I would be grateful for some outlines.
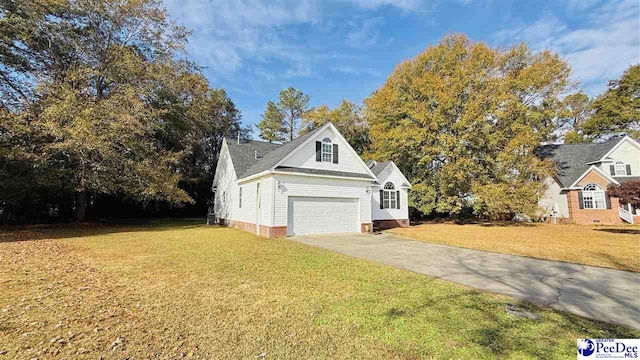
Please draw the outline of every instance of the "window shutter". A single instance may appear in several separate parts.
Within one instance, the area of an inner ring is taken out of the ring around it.
[[[579,191],[578,194],[579,205],[579,209],[584,209],[583,198],[583,196],[582,191]]]
[[[610,165],[610,174],[615,176],[615,167],[614,165]]]
[[[316,160],[317,162],[321,162],[321,143],[320,141],[316,141]]]
[[[400,191],[396,191],[396,195],[397,197],[396,199],[397,209],[400,209]]]
[[[383,195],[384,191],[382,190],[380,190],[380,197],[379,201],[380,205],[380,209],[383,209]]]
[[[628,164],[626,166],[626,175],[630,176],[631,174],[631,166],[632,165]]]
[[[611,209],[611,201],[609,196],[605,193],[605,197],[606,207],[607,209]]]
[[[338,146],[337,144],[333,144],[333,162],[334,164],[338,164],[339,163],[338,158]]]

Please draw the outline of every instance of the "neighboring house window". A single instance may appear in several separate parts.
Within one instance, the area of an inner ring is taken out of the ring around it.
[[[631,175],[628,170],[627,168],[628,168],[626,164],[625,163],[621,161],[617,161],[614,168],[615,170],[615,176],[618,176]]]
[[[331,141],[329,138],[325,138],[322,142],[322,155],[321,153],[322,158],[322,162],[332,162],[333,160],[332,156],[333,154],[333,146]]]
[[[583,188],[582,193],[583,209],[606,209],[605,193],[603,189],[600,185],[596,184],[588,184]]]
[[[242,208],[242,187],[240,187],[239,190],[239,208]]]
[[[383,209],[394,208],[398,208],[398,200],[397,196],[398,194],[395,190],[394,183],[388,182],[384,185],[384,189],[382,193],[383,197],[382,199],[383,203]]]

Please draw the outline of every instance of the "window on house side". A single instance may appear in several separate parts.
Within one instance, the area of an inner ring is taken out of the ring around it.
[[[626,170],[626,165],[625,163],[621,161],[617,161],[615,164],[615,176],[623,176],[627,175]]]
[[[384,185],[383,194],[383,208],[386,209],[390,208],[394,209],[397,208],[397,193],[394,186],[392,182],[388,182]]]
[[[332,162],[333,160],[333,146],[330,139],[329,138],[325,138],[322,142],[321,149],[321,155],[322,162]]]
[[[596,184],[588,184],[583,188],[582,193],[583,209],[606,209],[605,193],[603,189],[600,185]]]

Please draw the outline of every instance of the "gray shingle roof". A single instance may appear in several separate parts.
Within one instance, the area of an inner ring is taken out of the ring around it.
[[[227,139],[227,143],[236,174],[238,178],[248,170],[252,166],[261,160],[265,155],[282,146],[281,144],[271,143],[260,141],[250,140],[246,141],[242,141],[238,144],[236,139]],[[255,152],[258,151],[258,159],[255,158]]]
[[[370,170],[377,176],[382,172],[391,161],[387,161],[385,162],[378,162],[373,166],[371,167],[370,165]]]
[[[587,143],[565,144],[559,145],[555,144],[542,146],[537,151],[542,158],[550,158],[555,162],[557,171],[556,177],[563,187],[569,187],[591,166],[587,163],[598,161],[617,144],[623,139],[621,138],[617,138],[601,143]]]
[[[271,168],[307,139],[311,137],[323,127],[319,127],[285,144],[278,144],[252,140],[248,141],[241,141],[239,145],[236,140],[228,140],[229,150],[236,173],[237,178],[240,179],[262,172]],[[258,151],[258,159],[255,158],[255,151]]]
[[[279,171],[301,173],[314,174],[347,177],[352,177],[359,178],[368,179],[372,180],[373,179],[370,175],[366,174],[349,172],[336,171],[319,169],[313,169],[293,167],[282,167],[280,166],[275,169]]]

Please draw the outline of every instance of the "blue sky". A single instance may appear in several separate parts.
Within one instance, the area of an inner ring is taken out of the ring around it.
[[[244,124],[256,124],[268,100],[275,100],[280,90],[290,86],[296,87],[311,96],[311,105],[337,105],[343,97],[359,103],[384,82],[397,64],[416,55],[449,33],[466,33],[473,41],[483,41],[494,47],[506,47],[523,41],[535,50],[550,49],[566,58],[574,69],[573,78],[590,95],[596,95],[606,89],[607,80],[618,78],[629,65],[640,63],[640,0],[601,1],[591,0],[547,1],[413,0],[268,0],[164,0],[170,15],[180,23],[193,31],[188,46],[189,55],[202,67],[212,87],[224,88],[242,112]]]

